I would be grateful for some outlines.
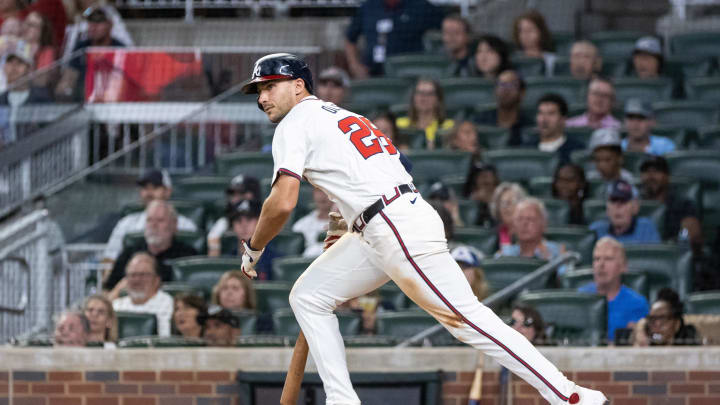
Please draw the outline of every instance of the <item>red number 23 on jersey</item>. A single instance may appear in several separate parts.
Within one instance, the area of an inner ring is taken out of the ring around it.
[[[374,124],[364,117],[349,116],[337,122],[339,129],[345,134],[350,133],[350,140],[363,157],[366,159],[376,154],[384,152],[382,148],[384,146],[388,153],[392,155],[396,154],[397,150],[393,145],[390,139],[381,132]]]

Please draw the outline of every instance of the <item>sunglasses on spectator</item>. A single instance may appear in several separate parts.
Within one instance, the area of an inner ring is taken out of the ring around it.
[[[532,327],[535,321],[531,318],[527,318],[522,322],[522,326],[527,327]],[[509,327],[514,327],[519,321],[514,318],[511,318],[508,322]]]

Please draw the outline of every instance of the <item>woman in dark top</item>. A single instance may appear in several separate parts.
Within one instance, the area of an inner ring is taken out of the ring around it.
[[[500,181],[496,169],[493,165],[484,163],[480,161],[475,161],[471,163],[466,182],[463,188],[463,197],[477,202],[479,211],[474,225],[486,227],[492,227],[495,223],[490,211],[490,205],[494,192]]]
[[[635,327],[633,339],[635,346],[674,345],[698,345],[702,343],[701,337],[694,326],[685,324],[683,317],[683,304],[680,300],[677,292],[669,288],[664,288],[659,291],[647,317],[640,320]]]
[[[557,199],[566,200],[570,206],[569,224],[574,225],[584,225],[583,204],[588,195],[588,185],[583,168],[577,164],[567,163],[557,168],[554,174],[552,186],[552,196]]]
[[[491,80],[495,80],[500,72],[511,68],[509,47],[503,40],[496,36],[492,35],[482,35],[479,39],[474,58],[475,66],[475,75]]]

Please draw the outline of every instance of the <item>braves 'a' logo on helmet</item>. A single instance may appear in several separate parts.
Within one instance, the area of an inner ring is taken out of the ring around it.
[[[260,63],[256,63],[254,68],[252,77],[255,78],[259,77],[260,75],[261,67]]]

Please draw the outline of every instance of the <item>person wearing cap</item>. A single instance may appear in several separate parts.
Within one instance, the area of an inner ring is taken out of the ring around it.
[[[305,257],[318,257],[323,251],[324,245],[323,241],[328,230],[329,218],[329,213],[336,210],[335,205],[323,191],[314,187],[312,196],[314,204],[314,210],[296,221],[292,227],[292,231],[303,234],[305,241],[305,249],[302,255]]]
[[[507,146],[517,146],[523,143],[522,132],[525,128],[532,126],[532,120],[523,112],[522,105],[526,89],[526,83],[517,71],[511,69],[507,69],[500,72],[495,83],[494,93],[495,101],[497,108],[478,113],[472,118],[477,124],[493,126],[508,129],[510,133]]]
[[[544,95],[538,100],[536,118],[538,137],[528,140],[525,145],[546,152],[552,152],[556,154],[560,165],[570,161],[570,156],[573,151],[583,149],[585,145],[573,138],[566,136],[565,131],[568,109],[567,104],[562,96],[554,93],[550,93]]]
[[[624,110],[625,119],[624,121],[627,134],[626,138],[622,140],[621,146],[624,151],[640,152],[660,156],[675,151],[676,147],[674,142],[666,137],[650,135],[655,123],[652,107],[648,103],[636,98],[632,98],[627,100]]]
[[[644,160],[640,167],[641,193],[643,199],[658,201],[666,206],[664,221],[663,240],[670,240],[686,238],[689,243],[694,247],[702,249],[702,229],[699,219],[696,205],[690,200],[681,196],[670,184],[670,170],[667,162],[663,157],[654,156]],[[683,230],[687,230],[687,235],[682,235]]]
[[[630,328],[649,313],[649,305],[646,298],[622,283],[622,274],[626,272],[628,268],[624,247],[621,243],[611,237],[605,236],[597,241],[593,250],[593,282],[581,286],[578,290],[580,292],[604,295],[607,301],[607,341],[615,341],[615,330],[625,328]]]
[[[145,211],[128,214],[118,221],[111,234],[103,254],[104,261],[109,262],[115,261],[123,247],[123,240],[127,234],[132,233],[143,232],[145,228],[147,215]],[[143,174],[137,181],[139,188],[139,196],[142,203],[147,208],[150,202],[156,200],[166,201],[170,199],[172,192],[172,183],[169,174],[164,170],[153,169]],[[187,231],[194,232],[198,230],[197,225],[187,217],[177,214],[177,229],[180,231]]]
[[[580,115],[567,120],[567,127],[589,127],[595,129],[604,128],[621,129],[621,122],[612,116],[612,109],[615,99],[615,93],[614,86],[610,79],[599,76],[595,76],[589,83],[587,90],[587,111]]]
[[[319,99],[330,102],[338,106],[344,106],[350,89],[350,80],[348,74],[342,69],[336,66],[332,66],[325,69],[318,74],[316,94]]]
[[[198,316],[198,320],[203,328],[203,336],[208,346],[219,347],[228,347],[233,346],[236,338],[241,333],[240,326],[240,320],[230,311],[217,305],[213,305],[208,308],[207,313]]]
[[[475,71],[475,67],[473,63],[474,56],[471,50],[472,30],[468,21],[459,14],[450,14],[445,17],[442,22],[442,40],[445,54],[448,56],[451,62],[446,72],[446,76],[451,77],[469,77],[473,75]]]
[[[225,209],[225,215],[217,220],[212,226],[207,235],[208,255],[213,257],[221,255],[221,239],[223,234],[230,229],[230,216],[233,214],[235,206],[241,201],[246,200],[259,200],[261,197],[259,181],[253,177],[240,174],[233,178],[226,189],[227,201]]]
[[[651,36],[645,36],[637,39],[632,55],[632,73],[639,78],[643,79],[658,78],[661,73],[664,61],[661,42],[657,37]]]
[[[591,41],[585,40],[581,40],[573,43],[570,52],[570,73],[575,79],[582,80],[589,80],[598,74],[599,74],[602,68],[602,58],[597,47]]]
[[[609,128],[594,130],[588,147],[592,154],[592,159],[595,167],[587,172],[587,180],[602,179],[608,184],[616,180],[621,179],[632,184],[635,180],[633,175],[627,170],[622,167],[624,159],[621,144],[620,135],[617,130]]]
[[[250,240],[256,229],[262,206],[259,200],[243,200],[235,204],[232,212],[229,217],[232,230],[237,239],[237,245],[230,251],[222,253],[240,257],[243,250],[242,243]],[[264,252],[257,264],[255,268],[258,280],[268,280],[272,279],[272,262],[275,258],[283,256],[282,252],[277,251],[274,247],[274,242],[270,242],[266,247]]]
[[[177,258],[198,255],[196,249],[180,241],[176,237],[178,218],[175,209],[167,202],[163,200],[153,200],[148,205],[145,211],[146,223],[143,230],[144,238],[136,244],[125,247],[120,253],[103,285],[104,289],[110,290],[110,299],[117,297],[126,284],[125,273],[125,267],[136,252],[147,252],[156,258],[158,263],[158,272],[163,281],[173,281],[174,275],[172,268],[168,261]]]
[[[481,301],[490,295],[490,289],[485,277],[484,273],[481,267],[480,260],[483,256],[482,253],[468,246],[462,245],[455,248],[451,251],[451,255],[461,268],[477,299]]]
[[[610,184],[606,192],[607,199],[606,206],[606,212],[607,218],[598,220],[590,224],[589,229],[595,232],[598,239],[608,235],[623,243],[640,243],[645,244],[660,243],[661,239],[656,226],[650,218],[637,216],[640,208],[638,190],[631,184],[624,180],[617,180]]]
[[[70,55],[75,48],[78,42],[84,41],[88,39],[88,22],[83,13],[89,8],[100,7],[112,23],[111,37],[128,46],[134,46],[135,44],[120,14],[114,6],[105,1],[100,5],[100,1],[94,0],[83,0],[81,5],[82,9],[76,10],[75,15],[70,15],[70,19],[73,23],[67,26],[65,37],[63,53],[63,57]]]
[[[460,216],[459,203],[454,191],[441,181],[436,181],[430,185],[428,192],[428,200],[431,202],[435,202],[443,206],[451,216],[454,227],[459,227],[466,226]]]

